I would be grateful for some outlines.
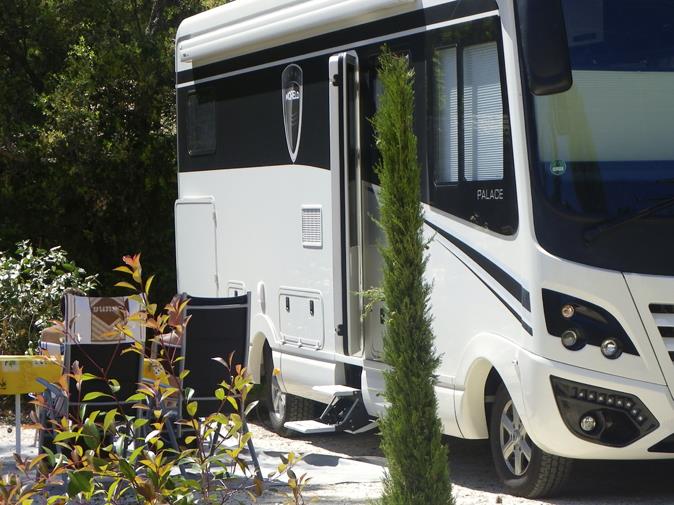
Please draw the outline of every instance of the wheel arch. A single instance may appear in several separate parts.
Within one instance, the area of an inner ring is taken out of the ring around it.
[[[485,334],[476,337],[467,348],[461,363],[457,377],[456,417],[463,437],[470,439],[486,439],[489,435],[488,424],[490,408],[499,385],[505,384],[519,409],[519,393],[520,387],[518,381],[517,361],[518,349],[516,345],[509,340],[497,335]]]
[[[481,439],[488,438],[488,425],[485,413],[486,387],[489,377],[495,369],[489,360],[482,358],[475,360],[469,370],[465,380],[465,387],[460,399],[457,411],[457,419],[459,423],[461,431],[464,437],[472,439],[476,438]]]
[[[249,349],[248,369],[254,382],[258,384],[262,382],[264,362],[263,362],[264,348],[265,344],[273,348],[273,344],[276,340],[276,333],[269,317],[262,314],[256,314],[251,321],[251,337]]]

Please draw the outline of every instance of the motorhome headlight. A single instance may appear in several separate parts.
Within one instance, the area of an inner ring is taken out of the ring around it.
[[[639,356],[636,347],[622,326],[613,315],[603,308],[581,299],[555,291],[544,289],[542,293],[547,331],[552,336],[560,338],[562,344],[567,350],[577,351],[588,345],[600,349],[602,354],[609,359],[617,359],[623,354]]]
[[[562,306],[561,313],[564,318],[569,319],[573,317],[575,313],[575,309],[573,305],[569,304],[566,304]]]
[[[616,359],[620,356],[621,352],[620,345],[617,340],[612,338],[608,338],[603,341],[601,345],[601,351],[604,356],[609,359]]]
[[[561,341],[564,347],[572,350],[576,350],[582,347],[584,343],[580,334],[579,330],[572,328],[564,331],[561,335]]]

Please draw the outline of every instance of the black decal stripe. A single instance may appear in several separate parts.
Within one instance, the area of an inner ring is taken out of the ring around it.
[[[533,331],[530,325],[524,321],[520,314],[501,296],[471,268],[468,264],[455,254],[451,251],[448,251],[453,255],[490,291],[508,310],[516,319],[520,323],[523,328],[529,335],[533,336]],[[427,224],[431,224],[427,222]]]
[[[509,277],[513,283],[517,285],[521,291],[521,297],[513,295],[522,302],[522,306],[528,311],[530,311],[530,296],[528,291],[526,290],[514,279],[492,262],[466,244],[427,220],[423,220],[426,224],[457,247],[479,265],[496,280],[499,280],[491,274],[491,270],[497,269],[501,271],[503,276]],[[533,331],[530,325],[524,321],[520,314],[500,295],[488,284],[463,260],[451,251],[448,251],[452,254],[472,273],[476,276],[479,281],[483,283],[517,320],[528,334],[533,336]],[[366,191],[377,194],[372,186],[368,186]],[[491,268],[485,268],[485,265],[491,265]]]
[[[522,326],[529,335],[533,336],[533,330],[531,326],[522,320],[520,320]]]
[[[515,299],[519,301],[526,310],[530,312],[530,296],[528,291],[515,279],[496,264],[474,249],[465,243],[436,225],[425,219],[426,224],[458,248],[469,257],[497,282],[507,290]]]
[[[251,67],[345,45],[421,27],[436,23],[497,10],[498,6],[494,0],[466,0],[452,2],[383,19],[272,48],[179,72],[177,76],[177,85],[230,72]]]

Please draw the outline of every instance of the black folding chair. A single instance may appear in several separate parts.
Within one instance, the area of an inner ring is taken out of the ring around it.
[[[73,378],[69,379],[67,395],[53,387],[47,389],[45,396],[47,407],[44,411],[47,418],[57,420],[68,413],[77,416],[81,407],[85,406],[89,413],[95,410],[105,412],[118,407],[123,414],[132,414],[139,415],[139,411],[131,407],[137,402],[128,402],[127,398],[135,393],[143,371],[143,354],[128,351],[138,341],[142,343],[144,339],[144,330],[137,323],[131,326],[132,336],[114,331],[114,326],[121,314],[112,312],[116,307],[128,311],[138,310],[125,298],[91,298],[72,295],[66,295],[65,301],[66,327],[67,331],[63,347],[63,367],[65,373],[72,373],[72,365],[77,362],[84,372],[101,378],[83,381],[79,391]],[[100,392],[106,395],[84,402],[87,393]],[[117,391],[112,390],[109,382],[101,377],[116,380],[119,386]],[[42,445],[48,444],[51,438],[48,432],[41,436]],[[129,440],[127,436],[123,446],[123,452],[127,451]],[[127,425],[127,431],[130,436],[131,427]],[[50,425],[46,418],[44,425]]]
[[[225,298],[190,298],[185,311],[186,317],[190,317],[182,342],[181,354],[184,358],[179,365],[180,372],[186,369],[190,371],[182,382],[182,389],[189,388],[194,390],[193,401],[197,401],[199,405],[197,413],[199,417],[212,413],[221,403],[213,394],[223,380],[230,381],[232,376],[229,370],[212,358],[221,358],[226,361],[232,355],[232,365],[240,364],[244,367],[247,359],[249,343],[250,293],[241,296]]]
[[[219,388],[222,381],[230,382],[237,364],[245,366],[248,358],[250,317],[250,292],[245,295],[225,298],[203,298],[186,296],[189,300],[185,310],[185,317],[190,317],[182,338],[180,355],[184,358],[178,363],[178,376],[185,370],[190,370],[180,385],[183,391],[190,387],[194,392],[190,400],[199,402],[195,417],[205,417],[220,408],[222,402],[215,397],[215,390]],[[261,475],[256,453],[251,439],[248,446],[257,474]],[[177,406],[178,412],[184,413],[186,407],[183,403],[184,395],[181,395]],[[232,371],[213,358],[221,358],[228,363],[231,354]],[[211,452],[215,449],[219,434],[217,429],[211,443]],[[180,437],[186,428],[179,426],[178,431]],[[244,418],[243,427],[244,433],[249,430]],[[231,409],[228,403],[223,408]]]

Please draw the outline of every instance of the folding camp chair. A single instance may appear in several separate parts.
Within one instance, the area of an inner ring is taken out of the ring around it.
[[[124,314],[130,314],[139,310],[140,304],[126,297],[106,298],[77,296],[69,294],[65,298],[65,323],[66,333],[63,345],[63,368],[66,373],[72,372],[72,365],[77,362],[84,372],[99,377],[116,380],[119,384],[119,391],[112,392],[109,383],[102,379],[83,381],[78,392],[75,380],[71,378],[68,384],[68,395],[59,397],[58,388],[48,388],[45,397],[48,406],[45,410],[45,415],[51,419],[58,419],[67,413],[77,415],[79,409],[84,406],[90,410],[106,411],[119,407],[127,413],[131,412],[131,405],[135,402],[126,402],[127,398],[136,392],[137,386],[143,370],[143,355],[135,352],[124,352],[139,342],[144,345],[144,329],[138,322],[126,323],[131,335],[116,330],[115,325],[121,321]],[[89,392],[101,392],[111,396],[97,398],[92,401],[82,401]],[[49,434],[45,434],[48,440]]]
[[[232,354],[232,366],[239,364],[245,366],[248,357],[250,316],[250,292],[244,295],[226,298],[194,298],[184,295],[189,299],[184,316],[190,318],[180,343],[180,355],[183,359],[178,362],[178,377],[185,370],[189,370],[189,374],[182,379],[180,386],[184,392],[187,387],[195,391],[190,401],[198,402],[196,417],[206,416],[218,409],[222,402],[215,397],[215,390],[219,388],[222,381],[231,381],[232,372],[212,358],[221,358],[226,361]],[[258,475],[259,466],[253,445],[250,441],[248,445]],[[177,412],[184,413],[183,395],[181,395],[177,407]],[[211,451],[215,446],[218,435],[217,430],[211,443]],[[177,430],[179,437],[186,428],[179,426]],[[244,431],[248,431],[244,419]]]
[[[231,381],[231,373],[224,366],[213,359],[218,357],[226,360],[233,353],[232,364],[246,365],[249,343],[250,293],[241,296],[225,298],[190,298],[185,310],[185,316],[190,317],[181,344],[181,355],[185,358],[179,362],[180,373],[186,369],[190,372],[182,381],[182,389],[189,388],[194,390],[193,400],[199,403],[197,416],[206,415],[214,411],[221,403],[213,394],[223,380]]]

